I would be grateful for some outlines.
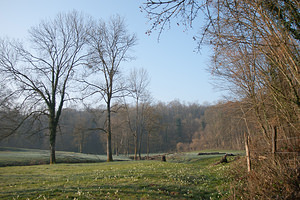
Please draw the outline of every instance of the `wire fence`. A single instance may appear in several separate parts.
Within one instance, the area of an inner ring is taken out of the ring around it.
[[[293,139],[300,140],[300,137],[291,137],[289,138],[288,136],[287,138],[277,139],[276,141],[288,140]]]
[[[250,138],[246,133],[244,134],[245,146],[247,162],[248,173],[249,172],[251,171],[251,161],[253,158],[253,154],[264,159],[266,159],[265,155],[271,155],[274,160],[279,155],[291,155],[291,157],[288,156],[287,158],[291,158],[295,159],[299,164],[300,151],[300,147],[299,143],[300,137],[296,136],[297,137],[289,137],[277,139],[277,130],[275,126],[274,129],[272,136],[272,140],[271,145],[273,147],[268,150],[257,150],[249,148]],[[286,151],[283,151],[284,147],[279,150],[278,146],[279,147],[278,143],[285,141],[287,142],[284,144],[291,143],[289,140],[293,140],[295,148],[287,148],[286,146]]]

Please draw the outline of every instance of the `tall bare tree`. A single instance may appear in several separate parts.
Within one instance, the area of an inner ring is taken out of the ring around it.
[[[74,138],[74,143],[79,146],[78,147],[80,153],[83,153],[83,149],[86,141],[87,135],[87,127],[86,127],[88,123],[86,117],[84,117],[82,113],[79,112],[79,115],[75,116],[72,117],[76,118],[72,120],[76,121],[76,122],[74,126],[73,132]]]
[[[221,1],[217,0],[213,1],[172,0],[170,1],[147,1],[144,7],[153,23],[152,29],[159,28],[163,30],[164,26],[169,23],[172,18],[179,17],[182,21],[191,23],[200,15],[199,11],[207,17],[207,21],[202,32],[202,35],[198,36],[201,43],[203,36],[207,36],[208,41],[214,46],[214,59],[215,65],[211,69],[214,74],[230,83],[236,94],[243,98],[248,98],[249,102],[252,106],[249,107],[255,114],[265,140],[269,143],[271,133],[274,125],[282,127],[282,136],[289,137],[297,135],[299,128],[298,120],[300,111],[299,52],[299,35],[298,30],[300,26],[299,19],[299,2],[293,0],[267,1],[231,0]]]
[[[215,75],[230,83],[235,93],[243,102],[242,110],[246,125],[254,119],[260,131],[251,132],[252,144],[261,152],[271,150],[272,134],[277,133],[281,140],[285,140],[286,149],[299,150],[300,125],[299,121],[300,111],[300,76],[299,72],[300,48],[299,30],[300,26],[300,10],[299,1],[293,0],[272,0],[268,1],[258,0],[221,0],[204,1],[186,0],[156,1],[148,0],[144,7],[153,22],[152,30],[156,28],[163,30],[164,26],[174,17],[178,17],[185,22],[193,22],[199,11],[207,17],[202,34],[196,37],[201,43],[204,35],[214,49],[214,64],[211,68]],[[271,198],[263,191],[271,191],[273,196],[277,191],[257,183],[253,188],[260,189],[254,192],[262,198]],[[295,198],[295,189],[291,190],[285,194],[289,198]],[[286,163],[288,156],[277,157],[277,162]],[[278,171],[278,166],[272,166],[271,162],[266,166],[273,170],[272,173]],[[264,172],[259,168],[255,170],[260,170],[256,177],[257,181]],[[275,175],[270,181],[279,182]],[[293,188],[297,188],[292,184],[286,184]],[[280,170],[290,173],[289,169]],[[294,165],[299,165],[299,161],[295,161]],[[285,188],[282,184],[280,187]]]
[[[133,133],[135,140],[135,153],[134,157],[136,161],[137,157],[137,153],[139,152],[139,157],[141,157],[140,150],[141,149],[142,135],[143,132],[142,129],[144,106],[141,106],[142,103],[146,101],[147,97],[149,97],[147,87],[149,86],[150,80],[150,79],[147,72],[144,68],[139,68],[141,69],[134,69],[130,72],[128,83],[129,81],[129,90],[130,96],[134,99],[136,112],[135,115],[135,120],[134,135]]]
[[[93,27],[89,32],[89,40],[90,50],[89,65],[92,73],[88,80],[83,81],[88,85],[87,88],[93,94],[100,94],[101,98],[106,103],[106,126],[104,130],[107,135],[107,161],[113,161],[111,140],[112,136],[111,120],[112,104],[113,99],[120,97],[121,93],[125,89],[125,85],[121,77],[121,64],[126,61],[130,60],[129,51],[136,43],[136,36],[133,34],[129,34],[127,30],[123,19],[119,16],[115,16],[110,18],[109,22],[107,23],[103,21],[94,22]]]
[[[56,163],[55,150],[56,135],[61,114],[65,102],[71,99],[71,92],[75,85],[73,81],[77,68],[81,66],[86,56],[84,49],[86,42],[86,27],[83,16],[77,12],[74,11],[66,14],[58,14],[54,20],[43,21],[38,25],[30,29],[30,39],[31,49],[27,50],[22,44],[1,40],[0,59],[0,64],[1,70],[7,78],[13,89],[19,93],[19,101],[22,106],[26,106],[23,111],[30,115],[46,115],[48,118],[48,126],[50,137],[50,164]]]
[[[144,104],[144,125],[146,133],[146,146],[147,158],[149,158],[150,148],[150,138],[157,137],[158,137],[156,133],[158,132],[161,126],[159,121],[161,117],[155,110],[153,104],[152,106],[150,101]]]

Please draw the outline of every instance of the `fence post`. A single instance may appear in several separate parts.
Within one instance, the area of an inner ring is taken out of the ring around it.
[[[275,161],[275,157],[277,150],[277,127],[275,126],[273,127],[272,140],[272,152],[273,158]]]
[[[247,169],[249,173],[251,170],[251,163],[250,156],[249,141],[249,137],[246,133],[245,131],[244,135],[245,147],[246,153],[247,165]]]

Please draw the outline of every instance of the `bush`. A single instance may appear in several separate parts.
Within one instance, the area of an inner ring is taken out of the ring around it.
[[[189,149],[189,144],[184,144],[186,143],[179,142],[178,144],[177,142],[176,148],[178,152],[187,152]]]
[[[278,156],[275,161],[271,158],[267,158],[263,160],[252,160],[253,168],[251,172],[249,173],[246,172],[246,162],[243,158],[243,162],[239,162],[233,169],[235,180],[232,184],[231,199],[252,199],[272,200],[276,199],[280,199],[291,200],[300,199],[300,172],[299,161],[296,156],[294,159],[283,157]],[[243,166],[241,169],[241,164]]]

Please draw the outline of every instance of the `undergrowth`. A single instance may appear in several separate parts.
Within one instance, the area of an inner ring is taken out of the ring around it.
[[[245,158],[241,159],[232,166],[230,171],[232,175],[232,179],[229,199],[246,199],[253,200],[251,199],[262,200],[293,200],[300,199],[300,168],[299,161],[296,157],[294,160],[289,160],[285,158],[277,157],[275,161],[273,158],[266,158],[262,160],[252,160],[252,170],[248,173],[246,169],[246,162]]]

